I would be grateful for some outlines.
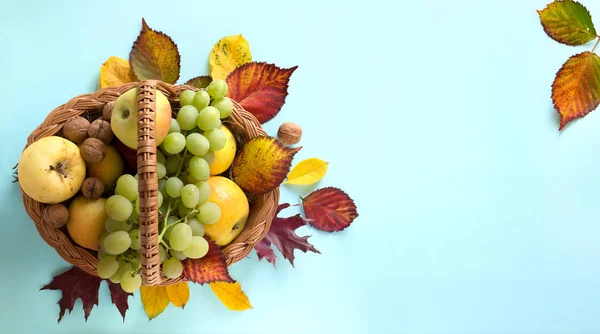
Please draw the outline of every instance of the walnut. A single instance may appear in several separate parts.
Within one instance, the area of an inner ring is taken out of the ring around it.
[[[283,122],[279,128],[277,136],[282,143],[287,145],[291,145],[296,144],[300,141],[302,134],[302,130],[300,126],[294,123],[290,122]]]
[[[84,160],[90,163],[97,163],[103,160],[107,152],[107,148],[105,144],[100,139],[94,138],[87,138],[80,147],[81,154]]]
[[[72,118],[65,123],[63,127],[63,133],[64,137],[77,144],[81,144],[84,140],[88,138],[88,130],[90,126],[90,122],[86,119],[80,116],[75,116],[77,117]]]
[[[48,207],[48,216],[50,220],[54,227],[59,228],[63,226],[67,223],[69,216],[69,212],[66,206],[62,204],[53,204]]]
[[[105,144],[109,144],[113,138],[113,134],[110,123],[101,118],[99,118],[94,121],[91,124],[88,131],[89,138],[96,138],[102,140]]]
[[[89,177],[84,180],[81,189],[83,196],[89,199],[96,199],[100,197],[104,192],[104,184],[99,178],[95,177]]]
[[[103,109],[102,116],[103,118],[109,122],[110,122],[115,102],[113,101],[109,101],[111,102],[106,103]]]

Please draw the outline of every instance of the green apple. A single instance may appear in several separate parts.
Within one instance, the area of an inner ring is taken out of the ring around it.
[[[117,98],[114,105],[111,118],[111,127],[114,134],[118,139],[128,147],[132,149],[137,149],[138,138],[137,119],[137,115],[138,105],[137,101],[138,95],[138,88],[132,88]],[[168,133],[170,126],[172,114],[172,110],[169,100],[165,97],[163,93],[157,90],[156,95],[155,135],[156,145],[160,145]]]

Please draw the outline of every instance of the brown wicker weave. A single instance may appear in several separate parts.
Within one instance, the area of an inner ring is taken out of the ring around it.
[[[75,116],[86,116],[91,119],[98,118],[105,104],[116,99],[131,88],[138,87],[138,148],[137,152],[140,207],[139,221],[140,225],[142,276],[144,285],[170,285],[182,279],[169,279],[160,273],[158,246],[158,184],[156,169],[156,149],[154,135],[155,89],[159,89],[177,107],[179,92],[186,89],[199,90],[195,87],[182,85],[171,85],[158,81],[143,81],[138,83],[129,83],[122,86],[102,89],[92,94],[79,95],[53,110],[37,128],[28,137],[27,146],[39,139],[47,136],[60,135],[64,122]],[[72,242],[68,235],[61,229],[55,228],[48,216],[48,205],[35,201],[23,192],[22,196],[25,209],[34,222],[39,233],[46,243],[53,247],[63,259],[92,275],[97,275],[96,266],[98,262],[95,252],[83,248]],[[265,236],[269,229],[279,201],[279,188],[255,198],[250,205],[250,214],[245,227],[238,237],[223,249],[228,266],[247,256],[255,245]],[[231,130],[238,141],[242,144],[252,138],[266,134],[255,117],[241,107],[238,103],[234,102],[234,111],[225,122]]]

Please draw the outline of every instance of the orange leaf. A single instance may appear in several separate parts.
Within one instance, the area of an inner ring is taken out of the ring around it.
[[[183,275],[190,281],[203,285],[204,283],[221,282],[234,282],[234,280],[230,277],[223,253],[221,252],[220,247],[211,240],[205,237],[209,244],[209,249],[207,254],[203,257],[199,259],[192,259],[188,258],[182,261],[183,267]]]
[[[248,298],[242,290],[239,282],[232,283],[220,282],[210,283],[210,286],[213,291],[220,300],[228,309],[236,311],[243,311],[247,309],[251,309],[252,307]]]
[[[156,317],[164,311],[169,304],[170,300],[165,286],[146,286],[142,285],[140,289],[141,300],[143,304],[144,309],[150,320]]]
[[[133,45],[129,58],[133,71],[140,80],[156,79],[172,84],[176,82],[179,77],[180,71],[180,57],[177,46],[170,37],[163,33],[149,28],[144,19],[142,19],[142,28],[140,33]]]
[[[232,166],[232,180],[244,190],[256,195],[265,193],[275,188],[281,184],[290,170],[292,160],[294,156],[302,147],[290,148],[284,145],[274,138],[262,136],[254,138],[244,145],[241,153],[236,156]]]
[[[110,56],[108,60],[101,65],[100,70],[100,84],[101,88],[112,87],[120,86],[126,83],[139,81],[138,80],[131,68],[128,60],[114,56]]]
[[[183,281],[170,285],[166,286],[166,291],[169,299],[172,304],[177,307],[184,308],[190,297],[190,292],[189,287],[187,282]]]
[[[282,69],[272,64],[268,64],[263,62],[252,62],[237,67],[226,79],[228,86],[228,96],[239,103],[246,110],[253,114],[262,124],[273,118],[280,110],[283,105],[288,94],[287,90],[290,77],[297,68],[297,66],[287,69]]]
[[[592,52],[584,52],[571,57],[563,66],[557,74],[554,82],[552,86],[552,99],[556,108],[561,116],[561,122],[559,130],[563,128],[567,123],[577,118],[584,116],[596,108],[600,103],[600,57]]]
[[[329,232],[333,232],[340,231],[348,227],[358,215],[354,201],[341,189],[333,187],[328,187],[316,190],[304,198],[302,200],[305,215],[308,220],[310,225],[322,231]]]

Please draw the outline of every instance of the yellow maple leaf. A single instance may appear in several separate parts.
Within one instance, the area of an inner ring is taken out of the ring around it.
[[[189,287],[187,282],[183,281],[170,285],[166,286],[166,291],[169,299],[172,304],[177,307],[184,308],[189,299],[190,293]]]
[[[222,38],[214,45],[210,53],[209,60],[211,68],[211,75],[213,79],[226,79],[229,74],[237,67],[241,65],[252,61],[252,57],[248,41],[240,34],[238,35],[233,35]]]
[[[166,287],[164,286],[141,286],[140,290],[141,300],[143,304],[144,309],[150,320],[156,317],[164,311],[170,302]]]
[[[291,170],[287,177],[286,184],[303,185],[307,185],[312,184],[318,181],[323,178],[326,173],[328,169],[328,162],[322,160],[317,158],[310,158],[300,162],[295,166]]]
[[[126,83],[133,82],[137,82],[138,80],[131,68],[128,60],[114,56],[110,56],[108,60],[101,65],[100,70],[100,87],[102,88],[120,86]]]
[[[213,291],[220,300],[228,309],[236,311],[243,311],[247,309],[251,309],[252,307],[248,298],[242,290],[239,282],[232,283],[224,282],[214,282],[209,284]]]

